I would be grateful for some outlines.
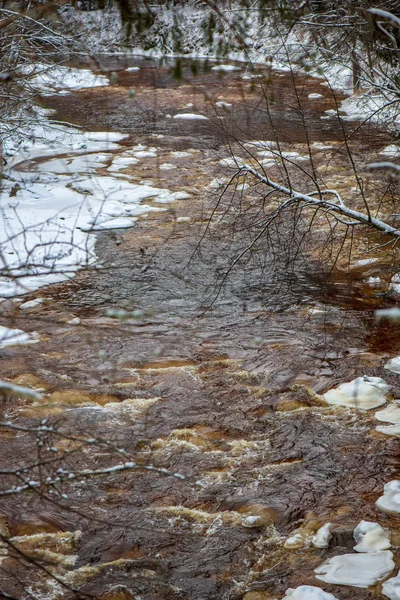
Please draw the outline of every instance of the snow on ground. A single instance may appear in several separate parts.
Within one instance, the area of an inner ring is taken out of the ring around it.
[[[400,120],[398,101],[394,103],[395,97],[390,95],[385,96],[374,92],[370,90],[361,95],[356,96],[354,95],[348,98],[341,103],[341,109],[346,115],[341,115],[344,120],[353,121],[357,121],[370,120],[377,123],[388,123],[398,127]],[[386,155],[393,156],[391,153]]]
[[[7,165],[0,196],[0,243],[1,257],[0,297],[11,297],[72,277],[80,267],[94,264],[96,260],[94,247],[96,239],[92,232],[100,230],[131,227],[139,216],[163,209],[141,203],[148,198],[160,205],[190,197],[186,192],[171,192],[167,189],[155,187],[149,183],[133,184],[127,175],[121,176],[118,171],[136,163],[157,156],[157,149],[139,145],[118,153],[114,152],[122,149],[118,142],[127,136],[123,134],[106,132],[87,133],[64,125],[53,126],[46,120],[35,130],[32,126],[30,133],[22,142],[12,140],[8,145]],[[110,175],[99,173],[98,169],[106,169],[107,164]]]

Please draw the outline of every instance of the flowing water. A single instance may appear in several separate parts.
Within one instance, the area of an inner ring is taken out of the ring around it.
[[[382,369],[387,359],[400,350],[398,326],[374,325],[373,309],[396,303],[387,291],[391,263],[382,248],[371,255],[377,262],[362,262],[368,244],[360,233],[349,264],[341,261],[329,276],[312,240],[306,253],[294,258],[286,250],[290,244],[282,232],[263,256],[233,271],[218,295],[218,277],[242,239],[229,228],[211,228],[198,247],[207,217],[217,198],[209,183],[228,174],[219,161],[230,154],[227,145],[237,138],[244,142],[280,138],[285,150],[307,155],[303,117],[326,185],[344,190],[353,185],[338,119],[325,113],[336,105],[324,81],[297,76],[297,98],[290,73],[260,71],[264,78],[243,79],[244,70],[222,74],[195,60],[182,63],[178,79],[176,66],[143,59],[104,57],[95,64],[100,72],[115,72],[112,85],[46,98],[46,104],[57,111],[55,117],[94,131],[117,131],[128,135],[95,166],[97,177],[118,177],[108,168],[121,156],[125,180],[191,196],[165,204],[146,198],[149,211],[130,228],[99,232],[95,251],[104,268],[81,270],[74,278],[29,295],[48,299],[30,310],[20,310],[16,302],[3,303],[3,325],[41,334],[35,346],[14,346],[1,349],[2,378],[44,391],[43,401],[8,399],[4,417],[34,431],[1,430],[3,465],[24,465],[53,457],[49,448],[56,447],[61,459],[43,466],[41,476],[52,476],[60,466],[67,471],[101,470],[121,462],[120,447],[140,468],[98,476],[79,476],[74,483],[58,487],[52,497],[43,489],[2,499],[2,533],[13,540],[12,556],[1,563],[2,589],[14,597],[65,598],[74,595],[103,599],[281,599],[288,587],[318,584],[313,570],[326,558],[347,552],[353,547],[352,531],[361,519],[378,522],[391,529],[393,547],[400,543],[400,518],[377,512],[374,504],[386,482],[397,477],[399,441],[376,433],[373,414],[326,405],[318,394],[360,375],[384,376],[398,394],[397,376]],[[299,527],[308,536],[326,522],[335,524],[330,548],[284,548],[284,541]],[[358,161],[373,157],[388,143],[383,133],[366,126],[352,135],[351,144]],[[382,598],[379,585],[366,589],[323,584],[323,588],[342,600]],[[49,156],[18,165],[19,172],[49,172]],[[44,418],[64,435],[47,433],[41,446],[36,429]],[[173,115],[186,112],[207,115],[209,120],[178,120]],[[131,312],[131,318],[119,322],[108,309]],[[365,280],[380,275],[382,284],[372,288]],[[293,177],[301,183],[305,174],[293,165]],[[124,160],[134,152],[145,152],[129,165]],[[10,474],[4,488],[22,481]],[[149,465],[168,470],[167,474],[143,468]],[[22,561],[18,548],[37,563]],[[308,99],[310,92],[323,94],[320,99]],[[251,528],[247,517],[260,517]],[[132,65],[141,66],[139,71],[123,70]],[[302,116],[297,107],[298,96],[304,109]],[[99,443],[78,441],[98,437]],[[395,560],[400,566],[400,555],[395,547]]]

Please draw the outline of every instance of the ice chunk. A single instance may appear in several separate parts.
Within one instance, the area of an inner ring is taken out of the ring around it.
[[[348,554],[337,556],[327,560],[319,567],[315,569],[316,578],[327,583],[341,585],[346,585],[354,587],[366,588],[387,577],[392,571],[395,566],[393,559],[393,553],[389,550],[374,552],[363,554]]]
[[[375,287],[373,286],[378,286],[381,284],[381,280],[379,276],[377,277],[372,277],[372,276],[368,278],[367,283],[369,285]]]
[[[257,515],[254,516],[250,515],[242,519],[242,523],[243,527],[248,528],[255,528],[260,526],[264,524],[261,516]]]
[[[376,429],[377,432],[387,435],[392,436],[400,437],[400,424],[392,424],[394,425],[384,426],[377,426]]]
[[[300,586],[295,589],[289,588],[291,589],[286,590],[286,594],[283,600],[337,600],[337,598],[331,594],[324,591],[320,588],[313,586],[306,586]]]
[[[67,322],[68,324],[73,325],[78,325],[82,322],[81,321],[79,317],[74,317],[76,318],[73,318]]]
[[[34,344],[39,342],[39,336],[37,332],[27,333],[21,330],[17,329],[11,329],[0,325],[0,349],[8,346]]]
[[[363,553],[368,552],[373,552],[390,549],[391,545],[388,530],[381,527],[378,523],[365,521],[361,521],[354,530],[354,538],[357,544],[354,548],[355,551]]]
[[[47,299],[45,298],[37,298],[20,304],[19,308],[20,310],[24,310],[31,309],[36,307],[42,303]]]
[[[397,307],[391,307],[393,308],[385,309],[379,309],[375,311],[375,320],[378,324],[381,320],[385,319],[389,321],[394,322],[396,323],[400,321],[400,309]]]
[[[225,72],[241,70],[241,67],[236,66],[232,65],[224,64],[220,64],[215,66],[210,70],[217,71]]]
[[[384,582],[382,587],[382,591],[383,595],[387,596],[391,600],[400,600],[400,570],[398,575]]]
[[[160,171],[161,170],[168,170],[177,169],[177,166],[173,164],[169,163],[164,163],[159,166]]]
[[[394,145],[390,145],[386,147],[379,153],[382,155],[394,157],[396,157],[400,156],[400,146]]]
[[[400,407],[397,403],[393,403],[386,408],[382,410],[375,413],[375,417],[378,421],[391,423],[394,424],[400,424]]]
[[[174,119],[187,120],[208,120],[207,116],[191,113],[179,113],[173,116]]]
[[[231,157],[227,157],[220,160],[219,159],[219,163],[223,166],[231,168],[237,168],[242,166],[245,164],[242,158],[237,156],[233,156]]]
[[[332,536],[330,531],[331,523],[327,523],[319,529],[312,539],[312,545],[318,548],[328,548],[330,540]]]
[[[394,373],[399,374],[400,374],[400,355],[389,360],[384,367],[386,369]]]
[[[184,158],[185,157],[192,157],[192,155],[190,152],[184,151],[174,151],[170,152],[170,155],[174,157]]]
[[[384,380],[378,377],[365,377],[359,377],[350,382],[341,384],[335,389],[330,390],[324,394],[324,398],[327,403],[335,405],[347,406],[364,410],[368,410],[380,406],[386,402],[386,395],[389,391],[389,387]]]
[[[393,480],[384,485],[384,494],[376,502],[376,507],[386,513],[392,514],[396,514],[400,513],[400,480]]]

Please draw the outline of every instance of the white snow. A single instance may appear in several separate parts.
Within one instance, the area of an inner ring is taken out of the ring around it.
[[[2,191],[0,201],[0,248],[2,255],[2,271],[8,274],[0,276],[0,297],[11,297],[72,277],[81,266],[93,264],[96,260],[94,248],[96,238],[90,232],[107,229],[131,227],[139,216],[162,209],[141,204],[145,198],[157,199],[160,204],[188,198],[187,192],[171,192],[167,189],[130,183],[128,175],[118,178],[118,170],[156,155],[156,148],[139,145],[128,151],[116,143],[128,136],[121,133],[99,132],[85,133],[76,128],[63,125],[53,126],[43,114],[43,124],[26,131],[26,138],[20,146],[15,142],[8,145],[6,178],[2,179]],[[109,176],[98,173],[112,158]],[[114,157],[108,150],[122,151]],[[110,175],[115,169],[116,175]]]
[[[330,531],[331,523],[327,523],[322,526],[312,538],[312,546],[319,548],[328,548],[330,540],[333,537]]]
[[[124,70],[127,72],[136,72],[140,70],[140,68],[136,66],[137,67],[129,67]]]
[[[335,389],[330,390],[323,395],[325,401],[330,404],[350,407],[362,410],[367,410],[378,407],[386,402],[386,395],[389,391],[389,387],[383,379],[376,377],[359,377],[350,382],[341,384]]]
[[[382,426],[378,426],[376,427],[376,431],[383,434],[391,436],[400,437],[400,424],[392,424],[394,425]]]
[[[354,548],[354,550],[361,553],[381,551],[389,549],[391,545],[389,537],[389,532],[377,523],[373,522],[361,521],[354,530],[354,538],[357,544]]]
[[[215,66],[210,70],[216,71],[227,72],[238,71],[242,69],[242,67],[232,65],[228,64],[220,64]]]
[[[126,152],[118,155],[113,159],[111,164],[107,170],[111,172],[118,172],[126,168],[135,164],[139,163],[139,158],[131,156]]]
[[[356,261],[356,265],[360,266],[364,266],[372,264],[376,262],[377,262],[378,259],[376,258],[366,258],[364,259],[360,259]]]
[[[215,105],[220,108],[227,109],[231,108],[232,106],[232,104],[224,101],[217,101]]]
[[[377,277],[372,277],[372,276],[368,278],[367,283],[369,285],[373,287],[378,286],[381,284],[381,280],[379,276]]]
[[[386,147],[379,154],[386,156],[395,157],[400,157],[400,146],[396,145],[390,145]]]
[[[257,515],[253,516],[251,515],[242,519],[242,526],[246,528],[254,528],[258,527],[263,524],[263,520],[261,516]]]
[[[383,583],[382,587],[382,591],[383,595],[387,596],[391,600],[400,600],[400,571],[395,577],[389,579]]]
[[[400,513],[400,480],[393,480],[384,485],[384,494],[376,502],[377,508],[386,513],[392,514],[396,514]]]
[[[192,157],[192,155],[190,152],[184,151],[173,151],[169,153],[172,157],[179,158]]]
[[[315,569],[317,579],[331,584],[342,585],[346,585],[354,587],[366,588],[385,578],[391,573],[395,566],[393,559],[393,555],[390,550],[381,551],[362,554],[347,554],[333,557],[324,562],[321,566]]]
[[[43,94],[54,94],[62,90],[66,92],[67,90],[74,91],[82,89],[109,85],[109,80],[107,76],[94,74],[90,69],[80,69],[64,66],[52,66],[36,63],[29,67],[24,69],[24,74],[31,75],[29,84],[36,88]]]
[[[17,345],[26,345],[38,343],[40,341],[38,333],[36,332],[27,333],[21,330],[17,329],[11,329],[0,325],[0,349],[10,346]]]
[[[160,171],[161,170],[166,170],[164,171],[170,170],[177,169],[177,166],[173,164],[169,163],[164,163],[159,166]]]
[[[73,318],[67,322],[68,324],[73,325],[78,325],[82,322],[81,321],[79,317],[75,317]]]
[[[389,286],[389,290],[400,294],[400,273],[396,273],[392,278]]]
[[[233,157],[228,157],[221,159],[218,161],[222,166],[232,168],[237,168],[243,165],[244,163],[243,158],[236,156],[231,156]]]
[[[30,301],[20,304],[19,309],[21,310],[25,310],[34,308],[43,303],[48,298],[37,298]]]
[[[308,96],[309,99],[317,99],[325,97],[321,94],[317,93],[310,93]]]
[[[337,600],[337,598],[331,594],[324,591],[320,588],[313,586],[308,586],[300,586],[294,589],[290,588],[287,590],[283,600]]]
[[[277,143],[274,141],[268,141],[253,140],[255,141],[247,142],[244,145],[244,146],[252,148],[252,147],[260,149],[277,148]]]
[[[192,113],[178,113],[173,116],[174,119],[181,120],[209,120],[206,116],[198,114]]]
[[[295,533],[294,533],[289,537],[287,538],[284,544],[284,547],[288,549],[296,549],[304,546],[304,540],[305,542],[303,535],[299,532]]]

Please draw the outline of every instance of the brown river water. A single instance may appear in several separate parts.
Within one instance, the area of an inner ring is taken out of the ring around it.
[[[114,447],[122,448],[141,468],[79,479],[61,489],[68,497],[32,492],[2,499],[0,533],[11,539],[10,557],[1,561],[1,589],[15,598],[95,598],[99,600],[217,600],[280,600],[290,586],[319,585],[313,570],[327,558],[348,552],[354,545],[352,531],[362,518],[391,528],[394,560],[400,566],[400,518],[377,512],[374,504],[386,482],[399,476],[399,440],[376,433],[374,414],[326,405],[318,394],[361,375],[383,376],[399,398],[398,376],[382,369],[386,361],[400,352],[399,326],[374,325],[373,309],[397,303],[387,291],[394,256],[383,247],[370,255],[378,261],[360,265],[371,243],[361,230],[354,241],[350,260],[339,260],[332,273],[316,241],[327,233],[320,226],[301,255],[292,257],[287,231],[272,240],[274,246],[232,272],[218,295],[218,277],[242,241],[228,217],[228,226],[211,227],[198,246],[216,197],[207,186],[223,172],[219,159],[230,155],[226,145],[236,137],[244,141],[274,139],[274,128],[285,149],[305,153],[304,117],[310,140],[330,147],[315,150],[316,164],[329,186],[346,190],[353,185],[339,121],[323,112],[336,107],[330,91],[317,79],[297,76],[296,83],[304,114],[299,113],[291,73],[275,72],[262,79],[242,80],[243,72],[220,74],[195,62],[182,64],[182,79],[174,79],[170,63],[110,56],[96,61],[98,71],[118,73],[115,85],[46,98],[46,104],[57,111],[56,117],[92,130],[127,132],[120,151],[139,143],[157,147],[157,156],[128,168],[133,181],[151,180],[158,187],[190,192],[192,196],[138,221],[133,228],[99,233],[96,251],[106,268],[79,272],[73,280],[28,295],[52,298],[22,315],[12,302],[3,304],[3,322],[8,326],[41,333],[40,344],[1,349],[1,379],[46,390],[42,402],[10,399],[3,408],[7,419],[29,429],[46,419],[64,435],[49,434],[43,446],[57,445],[63,459],[42,467],[47,477],[58,469],[103,469],[122,461]],[[1,429],[3,469],[55,456],[40,447],[35,433]],[[362,166],[389,142],[384,134],[370,126],[363,126],[349,139],[357,162]],[[329,521],[335,526],[329,549],[307,546],[287,550],[283,543],[296,528],[310,534]],[[342,600],[383,598],[379,585],[366,589],[323,584],[323,588]],[[190,111],[209,115],[209,121],[177,121],[164,115]],[[108,308],[142,311],[122,324],[106,314]],[[234,106],[221,121],[214,102],[221,99]],[[261,82],[268,97],[273,128],[262,97]],[[247,516],[259,516],[258,527],[245,527]],[[380,275],[382,284],[372,289],[365,280]],[[143,469],[148,464],[185,478]],[[293,178],[301,185],[305,176],[293,166]],[[122,70],[132,64],[142,67],[137,73]],[[89,437],[105,441],[94,444],[78,441]],[[16,483],[14,476],[5,477],[5,488]],[[167,171],[159,168],[165,162],[179,167]],[[319,100],[307,99],[311,92],[324,94]],[[333,239],[331,248],[338,247],[341,237]],[[67,324],[79,316],[80,325]]]

